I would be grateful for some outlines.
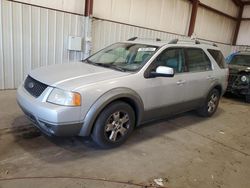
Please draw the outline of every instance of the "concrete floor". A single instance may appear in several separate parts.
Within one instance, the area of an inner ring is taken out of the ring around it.
[[[155,185],[154,178],[163,178],[164,187],[175,188],[213,187],[222,188],[250,188],[250,105],[234,98],[223,98],[216,114],[211,119],[204,119],[191,112],[179,115],[170,119],[146,125],[135,130],[129,140],[121,147],[110,150],[102,150],[95,148],[88,139],[78,138],[48,138],[40,134],[23,115],[15,101],[15,90],[9,91],[0,91],[0,187],[37,187],[96,187],[122,187],[126,188],[143,187],[135,184],[148,185]]]

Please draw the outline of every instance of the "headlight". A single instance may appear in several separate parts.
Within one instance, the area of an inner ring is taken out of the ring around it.
[[[50,94],[47,100],[47,102],[48,102],[59,105],[68,106],[80,106],[81,104],[81,96],[80,94],[76,92],[72,92],[59,89],[55,88],[54,88]]]
[[[241,75],[241,81],[244,82],[248,82],[248,80],[247,76],[243,75],[242,77]]]

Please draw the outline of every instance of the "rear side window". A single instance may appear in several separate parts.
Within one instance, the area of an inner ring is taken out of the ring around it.
[[[188,64],[188,68],[189,72],[197,72],[208,71],[212,69],[211,67],[211,63],[209,59],[205,53],[202,49],[194,48],[188,48],[190,49],[186,49],[186,56]]]
[[[208,51],[217,63],[220,68],[222,68],[222,69],[227,67],[226,64],[225,59],[222,53],[218,50],[208,49]]]

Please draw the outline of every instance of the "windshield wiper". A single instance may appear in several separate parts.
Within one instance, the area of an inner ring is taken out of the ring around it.
[[[83,62],[94,65],[99,66],[100,66],[113,69],[118,70],[123,72],[127,71],[126,70],[120,67],[118,67],[114,65],[110,64],[98,63],[93,62],[88,59],[85,59]]]
[[[126,70],[122,68],[111,64],[97,63],[92,63],[95,65],[101,66],[107,68],[109,68],[117,70],[124,72],[126,71]]]
[[[83,62],[90,64],[96,64],[88,59],[84,59],[86,60],[83,60]]]

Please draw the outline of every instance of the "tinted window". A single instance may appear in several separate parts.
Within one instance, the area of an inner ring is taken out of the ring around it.
[[[208,49],[208,51],[217,63],[220,68],[226,68],[226,64],[223,54],[218,50],[216,50]]]
[[[205,53],[202,49],[190,48],[191,49],[187,49],[186,52],[188,64],[188,69],[190,72],[207,71],[211,70],[211,63],[209,59]]]
[[[155,67],[160,66],[165,66],[170,67],[174,69],[176,73],[184,72],[184,62],[183,49],[167,49],[161,53],[156,59],[154,63],[155,63]]]
[[[241,65],[246,66],[250,66],[250,55],[235,55],[232,59],[230,63],[230,64]]]

